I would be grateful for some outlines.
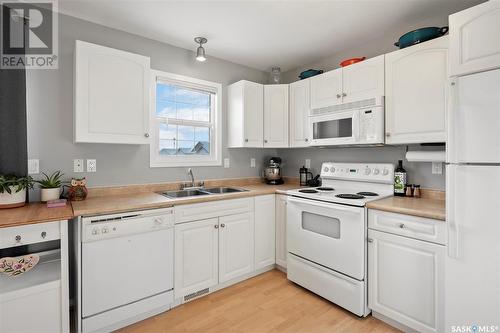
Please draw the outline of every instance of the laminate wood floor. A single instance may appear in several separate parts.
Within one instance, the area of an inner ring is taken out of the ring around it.
[[[401,332],[371,316],[362,319],[287,280],[285,274],[277,270],[273,270],[201,298],[179,306],[169,311],[127,327],[118,332],[125,333],[222,332],[318,332],[374,333]]]

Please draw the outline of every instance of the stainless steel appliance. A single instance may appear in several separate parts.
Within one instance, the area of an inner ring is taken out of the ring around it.
[[[77,228],[77,298],[78,332],[109,332],[170,309],[173,299],[174,221],[172,208],[168,208],[80,218]]]
[[[367,245],[366,241],[367,229],[367,214],[365,204],[370,201],[393,195],[394,166],[390,164],[335,163],[329,162],[322,165],[321,177],[323,181],[321,187],[299,189],[287,191],[287,246],[288,250],[287,263],[287,278],[359,316],[366,316],[370,312],[367,306]]]
[[[384,97],[378,97],[365,100],[344,104],[335,105],[319,109],[313,109],[310,113],[310,132],[312,135],[311,146],[363,145],[379,145],[384,144]]]
[[[283,183],[283,182],[281,170],[281,158],[277,157],[272,157],[269,161],[269,165],[266,167],[264,172],[267,184],[274,185],[284,184]]]

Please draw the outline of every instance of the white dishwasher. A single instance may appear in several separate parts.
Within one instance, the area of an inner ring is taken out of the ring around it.
[[[100,216],[86,217],[80,218],[78,241],[78,297],[77,301],[79,306],[78,315],[78,332],[108,332],[170,309],[173,299],[173,275],[174,227],[173,209],[169,208]]]

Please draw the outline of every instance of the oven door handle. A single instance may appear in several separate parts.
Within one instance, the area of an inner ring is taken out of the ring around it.
[[[296,197],[290,196],[288,196],[287,201],[288,203],[311,206],[323,208],[328,209],[332,209],[351,212],[359,212],[359,211],[361,207],[356,207],[341,205],[333,203],[329,203],[321,202],[316,200],[302,199]]]

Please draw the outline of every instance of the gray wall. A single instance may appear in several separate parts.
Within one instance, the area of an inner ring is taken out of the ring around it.
[[[87,176],[90,186],[148,183],[185,180],[186,168],[149,168],[149,147],[145,145],[77,144],[73,143],[73,58],[75,40],[77,39],[145,55],[151,57],[151,68],[222,83],[224,87],[223,94],[223,121],[225,129],[226,97],[226,85],[242,79],[258,82],[263,82],[268,78],[266,73],[222,60],[210,58],[204,63],[195,62],[192,51],[183,49],[64,15],[60,15],[59,26],[59,70],[30,70],[27,76],[28,137],[29,158],[39,158],[41,171],[51,172],[60,169],[68,176]],[[230,158],[231,166],[228,170],[222,167],[194,167],[195,178],[208,179],[227,178],[259,175],[266,156],[274,155],[276,150],[250,149],[223,149],[222,156]],[[97,158],[97,173],[73,174],[73,162],[75,158]],[[250,161],[252,157],[256,158],[258,168],[250,168]],[[223,133],[223,146],[225,146],[225,133]]]

